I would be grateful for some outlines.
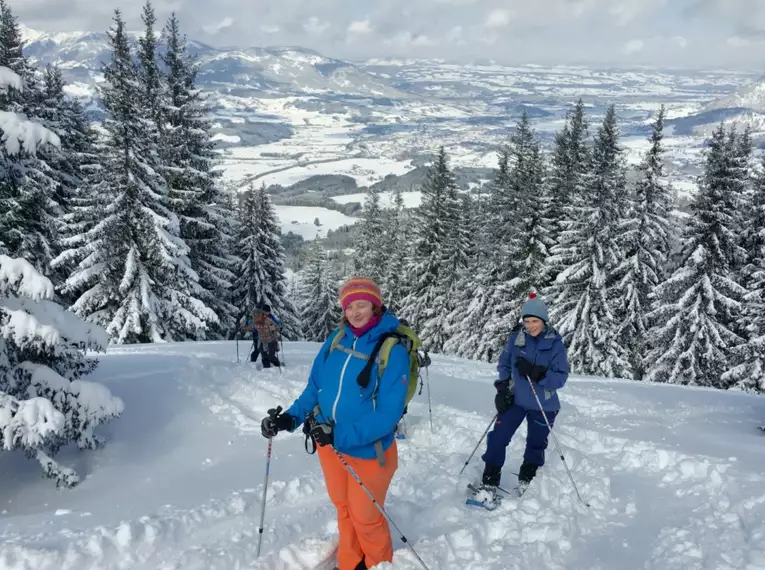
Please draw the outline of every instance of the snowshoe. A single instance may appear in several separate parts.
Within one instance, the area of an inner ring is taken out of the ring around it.
[[[466,505],[470,506],[483,508],[490,511],[495,509],[501,504],[501,498],[498,492],[498,487],[483,484],[478,487],[472,484],[468,485],[469,492],[466,501]]]
[[[395,428],[395,435],[396,439],[402,440],[407,439],[407,433],[405,420],[402,418]]]

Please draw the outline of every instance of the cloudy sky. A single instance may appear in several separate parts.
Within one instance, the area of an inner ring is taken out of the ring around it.
[[[458,61],[489,59],[504,63],[623,65],[648,65],[705,68],[765,68],[765,0],[153,0],[157,16],[162,21],[174,10],[189,37],[216,46],[246,46],[297,45],[313,48],[327,56],[355,60],[371,57],[436,57]],[[10,0],[10,5],[22,24],[40,31],[103,31],[110,25],[113,9],[120,6],[132,30],[140,28],[140,0]]]

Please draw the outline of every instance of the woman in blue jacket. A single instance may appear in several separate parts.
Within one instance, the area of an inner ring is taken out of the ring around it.
[[[549,432],[542,409],[552,427],[560,408],[560,403],[557,393],[567,382],[569,367],[565,347],[559,334],[550,326],[547,308],[544,302],[532,293],[524,304],[521,313],[523,325],[513,330],[499,359],[498,368],[499,378],[494,384],[496,389],[495,404],[498,414],[493,430],[487,435],[487,449],[482,458],[485,464],[481,487],[490,494],[490,500],[496,498],[496,488],[500,485],[501,471],[506,459],[506,449],[512,437],[525,418],[527,425],[527,437],[524,458],[519,473],[519,485],[527,485],[535,476],[538,468],[544,465]],[[535,397],[532,388],[532,381],[539,401]]]
[[[393,348],[383,375],[379,377],[377,366],[373,366],[366,386],[359,385],[359,376],[375,346],[383,334],[395,331],[400,321],[384,308],[380,288],[370,279],[352,278],[340,290],[340,302],[344,312],[343,335],[335,349],[330,351],[332,340],[340,329],[331,334],[314,360],[307,386],[290,408],[280,415],[266,417],[262,424],[263,437],[272,437],[282,430],[294,431],[307,416],[311,434],[318,446],[318,452],[329,496],[337,510],[339,534],[337,570],[363,570],[385,561],[392,562],[393,550],[388,523],[329,446],[342,453],[380,505],[384,505],[385,496],[398,464],[397,448],[393,431],[403,414],[408,387],[409,357],[406,348],[398,343]]]

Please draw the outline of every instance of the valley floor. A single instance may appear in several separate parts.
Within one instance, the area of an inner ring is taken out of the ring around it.
[[[638,570],[765,570],[765,435],[756,428],[765,417],[765,398],[708,390],[574,377],[561,393],[564,405],[555,426],[578,489],[591,508],[581,505],[551,439],[545,467],[522,499],[509,499],[493,512],[466,507],[458,473],[492,417],[494,366],[436,355],[430,371],[434,431],[430,431],[426,393],[413,399],[408,416],[409,439],[399,441],[400,465],[386,504],[390,514],[431,570],[621,569]],[[248,361],[237,364],[233,341],[109,348],[94,376],[125,401],[125,415],[101,429],[109,442],[100,451],[59,455],[60,462],[75,467],[84,479],[75,490],[57,490],[51,481],[41,479],[38,465],[17,453],[0,453],[0,570],[149,570],[286,570],[312,568],[332,546],[336,525],[316,457],[305,453],[302,433],[281,435],[274,440],[262,555],[256,559],[266,445],[258,424],[268,408],[290,404],[302,389],[318,344],[285,342],[287,368],[257,371]],[[510,487],[522,455],[526,430],[523,426],[512,442],[502,482]],[[377,567],[413,570],[421,567],[396,536],[394,564]],[[480,473],[483,444],[468,468],[472,477]],[[247,343],[239,344],[243,361]]]

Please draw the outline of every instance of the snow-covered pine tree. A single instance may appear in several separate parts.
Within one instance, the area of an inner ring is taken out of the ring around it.
[[[187,246],[180,237],[177,219],[164,203],[166,196],[164,182],[153,167],[157,151],[152,141],[147,110],[140,107],[145,98],[136,67],[133,62],[120,10],[115,10],[115,27],[108,32],[112,53],[111,61],[103,67],[105,82],[101,88],[102,101],[108,113],[103,125],[107,134],[105,147],[100,155],[102,177],[95,191],[108,197],[108,202],[91,206],[90,213],[97,222],[85,233],[71,240],[72,247],[60,256],[66,259],[78,259],[77,267],[66,283],[63,292],[84,290],[72,307],[77,314],[106,328],[111,340],[117,343],[156,342],[205,338],[207,324],[218,317],[197,298],[197,278],[189,264]]]
[[[745,263],[741,270],[741,283],[747,291],[742,307],[741,322],[742,334],[747,341],[733,349],[732,360],[733,366],[721,375],[722,387],[756,393],[765,393],[765,158],[763,156],[759,171],[754,177],[752,191],[743,204],[743,227],[750,230],[743,234],[742,248],[746,255]]]
[[[278,315],[282,323],[281,333],[284,338],[290,340],[296,340],[300,334],[300,321],[297,308],[288,294],[286,271],[286,253],[281,241],[281,231],[277,218],[276,213],[265,185],[261,185],[255,193],[261,247],[263,252],[262,259],[266,277],[266,286],[262,293],[263,302],[270,305],[273,312]]]
[[[434,311],[431,296],[436,285],[439,273],[440,249],[446,238],[446,228],[443,221],[443,199],[447,186],[455,180],[449,169],[445,149],[441,147],[434,163],[429,167],[426,179],[421,188],[422,197],[420,205],[414,210],[411,227],[413,239],[413,245],[406,269],[407,278],[405,295],[401,302],[400,316],[407,319],[410,324],[417,329],[421,328]]]
[[[490,310],[491,296],[492,291],[486,284],[490,282],[488,249],[494,242],[489,237],[490,222],[485,204],[487,200],[484,195],[480,194],[472,202],[472,207],[465,208],[469,217],[468,226],[472,232],[471,239],[471,253],[468,259],[468,267],[462,276],[458,285],[454,304],[447,318],[450,333],[449,338],[444,344],[443,352],[470,359],[490,361],[495,356],[489,343],[484,343],[483,331],[486,317]]]
[[[550,206],[548,214],[550,222],[551,239],[556,243],[560,243],[562,232],[566,229],[568,221],[576,216],[581,203],[586,197],[586,185],[592,166],[592,156],[588,141],[589,137],[589,126],[583,102],[580,98],[575,107],[567,113],[565,125],[560,132],[556,134],[548,182],[548,193],[550,197]],[[549,268],[551,280],[566,267],[551,265]]]
[[[619,131],[614,105],[608,109],[595,140],[593,151],[593,169],[587,181],[585,197],[578,206],[568,210],[576,213],[575,217],[566,221],[558,243],[552,250],[552,263],[565,267],[549,290],[551,319],[568,347],[568,356],[572,369],[580,373],[616,377],[629,377],[628,350],[619,343],[618,326],[612,308],[611,281],[613,272],[622,262],[622,252],[618,244],[619,230],[626,214],[626,171],[622,150],[618,145]]]
[[[367,277],[379,284],[384,282],[386,262],[391,255],[390,246],[385,240],[383,215],[380,205],[380,192],[378,187],[373,184],[368,189],[363,208],[360,229],[355,245],[354,266],[354,271],[356,275]]]
[[[338,302],[338,288],[336,280],[332,274],[326,259],[326,253],[317,237],[311,247],[310,258],[306,267],[301,276],[301,314],[303,326],[304,338],[310,342],[324,342],[332,331],[339,326],[342,316],[342,312]]]
[[[398,314],[400,302],[403,297],[403,292],[408,250],[407,244],[410,237],[410,230],[408,222],[409,217],[404,208],[403,194],[401,188],[397,186],[393,192],[393,208],[386,219],[384,234],[386,244],[389,249],[390,255],[385,268],[384,280],[382,287],[387,306],[394,314]]]
[[[234,303],[238,310],[237,329],[241,327],[245,317],[259,305],[263,303],[263,292],[267,286],[268,276],[263,263],[263,251],[258,216],[258,201],[254,187],[251,182],[249,186],[242,194],[239,208],[238,223],[238,233],[234,250],[234,254],[240,261],[233,287],[233,295]]]
[[[446,313],[447,293],[445,286],[451,277],[446,275],[446,264],[450,254],[449,248],[455,243],[452,228],[457,223],[459,202],[456,198],[456,179],[449,167],[445,150],[441,147],[434,163],[429,169],[426,180],[422,187],[422,201],[417,210],[413,224],[414,242],[413,253],[407,267],[409,290],[403,301],[400,316],[406,319],[418,332],[426,350],[438,352],[446,339],[443,334]]]
[[[649,313],[651,348],[645,360],[648,371],[645,380],[723,388],[722,374],[730,368],[731,353],[743,340],[733,330],[740,318],[741,302],[746,290],[732,279],[733,260],[741,253],[737,240],[734,195],[730,192],[736,151],[721,124],[713,134],[697,194],[691,206],[692,215],[685,228],[679,268],[655,289],[655,308]]]
[[[549,283],[546,264],[552,244],[549,230],[547,189],[545,185],[545,168],[538,140],[532,128],[528,114],[524,111],[510,140],[509,153],[509,187],[507,195],[514,210],[506,224],[503,238],[506,258],[499,272],[499,281],[492,300],[493,311],[486,328],[500,333],[495,337],[495,349],[500,348],[509,331],[519,321],[521,308],[530,291],[540,291]]]
[[[639,168],[640,176],[635,185],[633,214],[625,219],[622,228],[620,242],[627,256],[613,274],[617,281],[615,288],[615,299],[619,325],[618,336],[622,345],[628,347],[633,379],[641,380],[645,373],[645,360],[648,338],[648,327],[646,315],[651,309],[650,294],[666,276],[665,271],[669,258],[673,231],[670,218],[673,198],[671,188],[664,172],[664,158],[663,133],[665,110],[663,105],[652,127],[652,133],[648,140],[651,144]]]
[[[198,68],[197,63],[188,55],[186,40],[181,34],[178,20],[173,13],[164,29],[166,48],[163,58],[166,71],[163,76],[166,84],[163,102],[160,152],[163,173],[167,182],[169,207],[178,216],[180,224],[180,237],[187,243],[192,268],[199,277],[199,299],[218,316],[218,322],[209,323],[214,336],[223,337],[234,328],[238,309],[232,302],[231,289],[235,276],[236,262],[230,258],[228,249],[234,229],[231,222],[235,215],[223,198],[219,172],[213,169],[215,164],[214,144],[211,138],[211,111],[201,90],[195,85]]]
[[[539,143],[533,130],[527,113],[522,113],[507,147],[500,155],[500,162],[491,197],[492,217],[489,222],[494,241],[487,284],[489,298],[485,302],[484,326],[480,335],[482,348],[478,357],[492,359],[500,354],[509,333],[519,320],[521,307],[530,290],[540,290],[548,280],[545,269],[548,250],[552,245],[546,217],[548,205],[543,162]]]
[[[467,357],[472,354],[472,358],[490,361],[500,353],[503,340],[507,336],[508,323],[497,317],[496,300],[507,295],[508,281],[514,277],[513,268],[510,262],[510,245],[508,237],[514,235],[517,219],[518,202],[512,192],[511,157],[511,148],[507,145],[502,145],[498,152],[498,165],[491,182],[487,184],[488,194],[486,201],[486,218],[478,222],[483,228],[483,263],[473,269],[479,272],[474,285],[476,294],[470,301],[464,300],[462,304],[466,304],[466,329],[470,331],[470,340],[465,339],[465,343],[458,352]],[[452,315],[451,320],[457,319],[458,315]]]
[[[122,400],[112,396],[106,387],[80,379],[95,368],[97,361],[85,357],[84,349],[102,350],[108,341],[103,330],[83,322],[51,300],[54,294],[53,284],[25,260],[0,254],[0,320],[2,335],[0,346],[0,444],[4,450],[22,450],[40,463],[46,476],[56,479],[57,485],[74,486],[80,479],[73,470],[60,465],[52,458],[60,448],[73,441],[82,449],[97,447],[103,441],[93,432],[99,425],[119,416],[124,408]],[[41,144],[61,145],[57,135],[19,114],[6,111],[0,114],[0,127],[3,133],[5,158],[22,152],[33,155]],[[0,90],[5,90],[10,85],[21,90],[21,79],[7,67],[0,67]]]

